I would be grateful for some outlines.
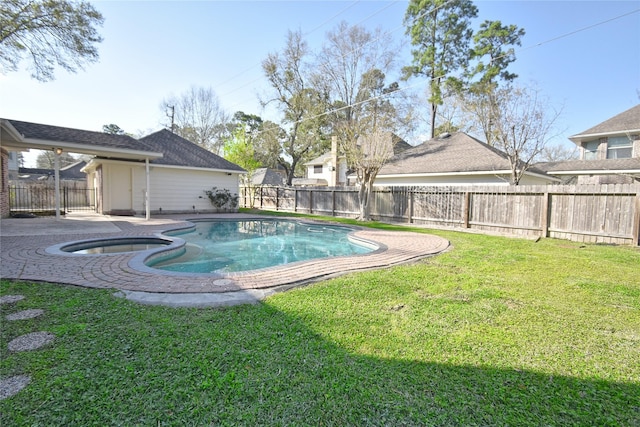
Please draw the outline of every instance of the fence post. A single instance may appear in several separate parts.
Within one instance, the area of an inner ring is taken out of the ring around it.
[[[263,207],[263,186],[260,186],[260,209],[264,208]]]
[[[464,195],[463,219],[463,228],[469,228],[470,206],[470,197],[471,193],[467,190]]]
[[[413,223],[414,205],[414,187],[410,187],[409,190],[409,210],[408,215],[409,213],[408,221],[409,223]]]
[[[279,187],[275,187],[276,189],[276,211],[280,210],[279,209]]]
[[[312,214],[313,212],[313,189],[311,188],[309,188],[309,213]]]
[[[541,237],[547,238],[549,234],[549,228],[551,200],[551,196],[548,191],[543,193],[543,199],[541,217]]]
[[[297,202],[298,198],[297,196],[298,192],[297,187],[294,187],[294,212],[297,212]]]
[[[634,218],[634,222],[632,228],[632,239],[633,237],[632,243],[636,246],[640,246],[640,192],[636,193],[635,201]]]

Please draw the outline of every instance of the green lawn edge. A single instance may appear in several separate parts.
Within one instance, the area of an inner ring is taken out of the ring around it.
[[[0,295],[25,295],[25,300],[1,306],[0,378],[27,373],[32,382],[15,396],[0,401],[0,425],[479,425],[640,425],[640,252],[637,248],[586,244],[550,239],[536,241],[287,213],[280,216],[296,216],[361,226],[436,234],[451,240],[453,250],[417,263],[339,277],[272,296],[260,304],[226,308],[194,309],[145,306],[114,297],[112,291],[39,283],[0,281]],[[44,349],[11,354],[6,347],[13,338],[34,331],[51,331],[57,338]],[[32,308],[44,309],[42,317],[8,322],[5,315]]]

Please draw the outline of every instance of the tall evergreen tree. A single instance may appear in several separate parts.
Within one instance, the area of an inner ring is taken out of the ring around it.
[[[411,65],[404,68],[404,77],[423,76],[428,79],[429,91],[431,137],[435,136],[437,109],[444,101],[444,84],[458,85],[470,58],[470,45],[473,35],[471,27],[471,19],[477,16],[478,10],[471,0],[410,0],[404,19],[407,33],[411,38],[413,60]]]

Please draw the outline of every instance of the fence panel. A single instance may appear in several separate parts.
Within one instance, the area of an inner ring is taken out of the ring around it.
[[[21,213],[45,213],[54,212],[56,208],[55,188],[48,185],[42,185],[20,186],[13,185],[9,187],[9,199],[10,211],[12,214]],[[81,187],[74,185],[60,187],[60,207],[63,212],[77,212],[79,211],[96,212],[96,193],[95,189]]]
[[[490,191],[482,191],[472,193],[470,205],[470,214],[469,221],[470,227],[479,229],[519,235],[539,235],[542,230],[541,220],[543,201],[543,194],[535,192],[527,193],[497,188]]]
[[[334,210],[333,197],[334,193],[330,190],[325,189],[321,189],[321,190],[313,192],[313,213],[321,215],[327,215],[331,216],[334,215]]]
[[[461,226],[463,223],[464,202],[465,192],[456,190],[446,187],[423,187],[412,190],[413,198],[413,211],[412,222],[419,224],[425,224],[451,226]]]
[[[634,227],[634,216],[636,199],[640,194],[639,190],[627,185],[619,186],[612,185],[608,186],[571,187],[571,192],[560,192],[552,194],[549,224],[549,233],[551,237],[565,238],[582,242],[601,243],[628,243],[626,240],[633,239]]]
[[[341,189],[335,191],[335,215],[338,216],[350,218],[356,218],[359,214],[359,205],[357,189],[350,188],[352,189]]]
[[[638,244],[640,229],[640,184],[572,186],[462,187],[395,187],[375,188],[371,196],[370,211],[372,218],[391,222],[407,222],[430,226],[443,226],[449,228],[469,228],[487,232],[495,232],[525,236],[537,236],[562,238],[577,241],[622,244]],[[359,216],[358,188],[354,187],[332,188],[321,188],[307,187],[294,189],[282,186],[279,191],[272,188],[261,189],[261,207],[266,209],[295,210],[300,212],[347,217]]]
[[[297,200],[296,211],[306,213],[312,213],[311,198],[312,192],[309,188],[297,189]]]

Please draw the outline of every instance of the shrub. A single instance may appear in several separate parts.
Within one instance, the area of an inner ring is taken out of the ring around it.
[[[222,189],[220,190],[214,187],[210,190],[206,190],[204,191],[210,200],[212,205],[218,209],[222,209],[226,208],[231,209],[236,209],[238,205],[238,195],[236,194],[232,195],[228,189]]]

